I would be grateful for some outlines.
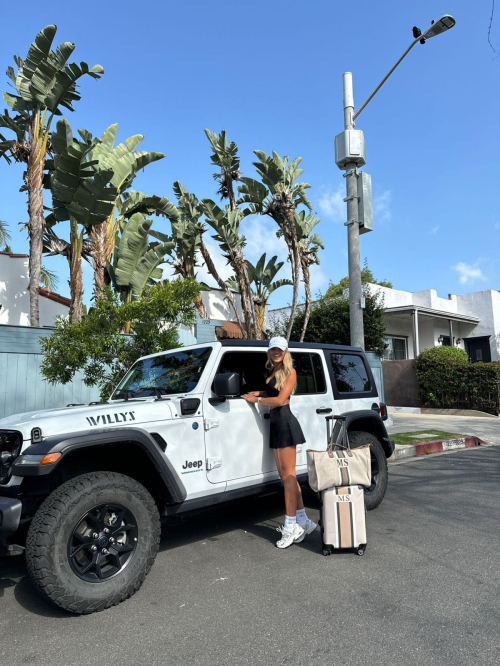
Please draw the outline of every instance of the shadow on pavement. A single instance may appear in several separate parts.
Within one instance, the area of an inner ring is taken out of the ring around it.
[[[244,530],[255,538],[265,539],[273,546],[278,538],[276,527],[283,523],[284,509],[283,490],[264,496],[241,499],[213,509],[183,517],[167,519],[162,525],[161,552],[204,541],[217,541],[220,536],[236,530]],[[74,615],[61,609],[42,598],[35,589],[28,576],[24,556],[8,558],[0,558],[0,602],[7,589],[14,588],[14,596],[19,605],[29,612],[39,616],[57,618],[74,618]],[[304,501],[306,508],[314,510],[317,506],[316,495],[308,489],[304,489]],[[320,541],[316,544],[312,539],[299,545],[303,548],[320,553]]]

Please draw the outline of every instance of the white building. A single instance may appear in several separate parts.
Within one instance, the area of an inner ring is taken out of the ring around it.
[[[5,252],[0,252],[0,324],[30,326],[30,302],[28,288],[29,284],[28,255]],[[57,316],[67,316],[69,312],[70,300],[46,289],[39,287],[39,305],[40,327],[54,326]]]
[[[466,350],[472,362],[481,361],[487,362],[500,360],[500,291],[488,290],[459,295],[449,294],[447,298],[440,298],[434,289],[415,292],[410,292],[382,287],[376,284],[364,285],[373,294],[378,294],[383,298],[385,313],[387,350],[384,360],[401,360],[414,358],[423,350],[440,345],[453,345]],[[288,316],[289,308],[268,311],[271,318],[282,318]]]

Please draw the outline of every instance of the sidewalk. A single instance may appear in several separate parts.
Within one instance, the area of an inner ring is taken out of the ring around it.
[[[479,438],[489,444],[500,444],[500,418],[473,417],[469,416],[424,414],[393,413],[394,425],[386,427],[390,437],[393,433],[411,432],[427,432],[431,433],[437,430],[442,432],[459,433],[465,436],[473,436]]]

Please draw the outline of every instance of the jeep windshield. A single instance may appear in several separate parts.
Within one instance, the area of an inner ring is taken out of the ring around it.
[[[137,361],[132,367],[112,395],[111,399],[123,399],[167,396],[173,394],[190,392],[195,390],[212,350],[211,346],[165,354]]]

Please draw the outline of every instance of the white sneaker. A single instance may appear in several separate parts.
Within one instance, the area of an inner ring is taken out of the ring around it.
[[[303,538],[304,533],[304,529],[295,523],[292,529],[285,529],[285,526],[281,526],[275,529],[282,534],[282,538],[276,542],[276,546],[281,549],[287,548],[299,539]]]
[[[317,528],[317,524],[315,522],[308,518],[306,524],[302,528],[302,533],[298,537],[294,539],[294,543],[299,543],[303,541],[305,537],[311,533]]]

